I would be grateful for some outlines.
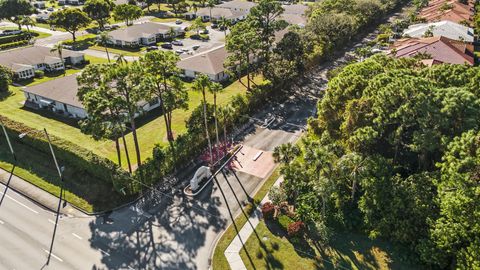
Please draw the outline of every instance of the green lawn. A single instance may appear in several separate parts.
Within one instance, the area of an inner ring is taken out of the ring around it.
[[[421,267],[410,264],[406,260],[408,251],[401,249],[381,240],[371,240],[365,236],[349,233],[340,233],[331,242],[330,246],[326,247],[315,247],[315,245],[304,240],[299,243],[292,244],[278,226],[275,222],[267,222],[261,221],[256,229],[256,233],[250,236],[241,252],[241,256],[248,270],[249,269],[300,269],[305,270],[326,269],[421,269]]]
[[[126,50],[118,48],[114,48],[108,47],[108,52],[110,53],[119,55],[122,54],[125,56],[135,56],[137,57],[142,56],[146,49],[145,47],[142,47],[137,50]],[[95,46],[90,46],[89,49],[91,49],[104,52],[105,50],[106,49],[102,46],[93,45]]]
[[[20,87],[11,87],[11,95],[6,97],[0,98],[0,114],[31,127],[38,129],[47,128],[52,134],[79,145],[91,151],[100,156],[108,158],[117,163],[114,141],[104,140],[97,141],[89,136],[82,133],[77,126],[70,123],[71,121],[61,121],[61,118],[48,115],[42,115],[36,112],[23,109],[24,96]],[[167,144],[164,120],[160,115],[153,113],[138,121],[142,123],[138,129],[138,136],[140,145],[142,161],[151,156],[153,147],[157,144]],[[189,110],[176,110],[173,114],[173,130],[177,135],[186,131],[185,123],[194,108],[200,104],[202,94],[190,91]],[[245,92],[245,88],[238,82],[235,82],[226,87],[225,91],[218,95],[218,104],[224,104],[230,100],[233,95]],[[46,77],[42,79],[36,79],[23,84],[26,86],[41,83],[56,77]],[[127,134],[127,139],[128,149],[130,153],[134,153],[133,140],[131,134]],[[86,56],[92,63],[106,62],[106,59]],[[80,70],[68,70],[66,74],[72,74]],[[208,100],[212,103],[213,97],[208,95]],[[136,159],[131,162],[136,164]],[[125,161],[122,165],[127,166]]]
[[[218,242],[215,248],[212,264],[214,270],[226,270],[230,269],[228,262],[224,254],[225,251],[228,246],[233,240],[237,234],[237,229],[238,231],[248,222],[246,217],[242,212],[230,226],[226,229],[224,233]],[[254,200],[254,204],[257,205],[266,195],[271,187],[276,181],[280,175],[280,170],[278,166],[268,178],[260,189],[253,198]],[[244,212],[249,216],[253,211],[253,206],[249,204],[244,208]]]

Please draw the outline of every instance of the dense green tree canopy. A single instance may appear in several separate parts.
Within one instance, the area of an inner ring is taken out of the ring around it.
[[[9,88],[9,86],[12,82],[12,71],[8,68],[1,65],[0,66],[0,92],[8,92]]]
[[[87,0],[84,5],[83,10],[83,11],[87,13],[91,19],[97,22],[101,30],[102,29],[103,30],[105,25],[110,17],[110,14],[113,8],[113,3],[108,0]]]
[[[326,224],[329,228],[361,229],[371,237],[382,237],[408,246],[422,258],[423,263],[442,268],[452,265],[466,269],[474,269],[480,263],[478,257],[480,231],[477,224],[480,215],[479,152],[480,99],[476,82],[480,69],[457,65],[441,65],[427,68],[414,59],[396,59],[378,55],[361,62],[349,65],[330,81],[324,96],[318,105],[318,118],[310,122],[309,136],[303,141],[300,151],[287,147],[278,150],[285,159],[282,170],[285,175],[285,189],[290,200],[296,204],[299,216],[314,229],[320,224]]]
[[[68,8],[53,12],[50,17],[50,23],[53,25],[64,29],[71,34],[74,42],[76,41],[76,32],[83,28],[88,26],[91,21],[87,14],[79,9],[75,8]]]
[[[27,16],[33,14],[34,10],[32,5],[28,1],[24,0],[0,0],[0,20],[5,19],[15,23],[18,25],[20,30],[22,24],[21,20],[23,16]]]

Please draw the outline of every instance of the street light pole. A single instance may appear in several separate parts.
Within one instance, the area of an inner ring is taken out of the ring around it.
[[[52,238],[49,251],[47,260],[46,265],[49,265],[50,260],[52,252],[59,218],[62,199],[64,191],[64,187],[63,182],[64,184],[63,172],[64,168],[59,166],[51,141],[50,137],[45,127],[44,129],[44,134],[47,140],[52,157],[57,171],[60,179],[60,190],[59,199],[54,227],[53,235]],[[29,132],[25,132],[27,133],[23,133],[19,134],[19,138],[21,139],[25,137]]]
[[[16,155],[14,151],[9,137],[5,127],[2,121],[0,119],[0,125],[2,128],[3,132],[5,135],[7,143],[9,147],[9,149],[14,159],[13,166],[8,179],[2,196],[0,200],[0,204],[1,206],[8,190],[10,182],[13,177],[13,173],[15,169],[17,164],[17,160]]]
[[[44,133],[47,139],[52,156],[60,179],[60,189],[59,200],[58,204],[56,217],[53,234],[50,246],[50,248],[47,260],[46,265],[49,265],[56,233],[60,212],[59,214],[62,201],[63,189],[63,181],[64,183],[63,174],[63,168],[60,168],[57,160],[55,154],[49,135],[45,127],[44,129]]]

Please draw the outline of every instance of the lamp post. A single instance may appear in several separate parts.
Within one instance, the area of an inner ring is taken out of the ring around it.
[[[13,177],[13,173],[15,169],[17,164],[17,160],[16,155],[14,151],[9,137],[5,127],[2,121],[0,119],[0,125],[2,128],[3,132],[5,135],[7,143],[9,147],[9,149],[14,159],[13,166],[8,179],[2,196],[0,200],[0,204],[1,206],[8,190],[10,182]]]
[[[57,171],[60,179],[60,189],[59,200],[57,210],[56,217],[53,234],[50,246],[50,248],[47,260],[46,265],[49,265],[50,260],[53,248],[56,232],[57,229],[60,209],[62,201],[62,196],[64,191],[63,188],[64,179],[63,176],[64,166],[60,167],[57,160],[51,141],[50,137],[45,127],[44,129],[44,134],[47,140],[52,157]],[[21,139],[25,137],[29,132],[25,133],[23,133],[19,134],[19,138]],[[66,205],[66,200],[65,203]]]

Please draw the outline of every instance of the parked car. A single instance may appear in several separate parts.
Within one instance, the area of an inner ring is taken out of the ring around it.
[[[203,30],[199,33],[203,34],[207,34],[210,32],[206,29]]]
[[[200,45],[193,45],[192,48],[194,50],[196,50],[200,48]]]
[[[172,45],[179,46],[183,46],[183,42],[179,40],[175,40],[171,42]]]
[[[181,24],[184,22],[182,20],[178,19],[174,22],[177,24]]]
[[[189,50],[188,48],[184,48],[180,50],[184,52],[186,53],[190,51]]]
[[[151,51],[158,50],[159,49],[158,46],[148,46],[146,50],[148,51],[146,52]]]
[[[54,11],[54,8],[52,7],[50,7],[46,9],[49,11],[52,12]]]
[[[212,23],[211,28],[214,29],[218,28],[218,24],[214,23]]]
[[[171,43],[163,43],[162,45],[161,43],[161,47],[165,49],[172,49],[173,47]]]
[[[175,52],[180,55],[181,54],[183,54],[183,51],[181,50],[176,50]]]

